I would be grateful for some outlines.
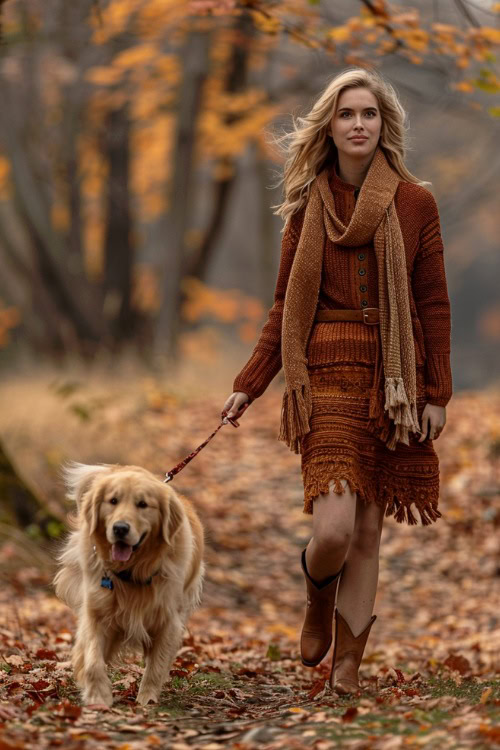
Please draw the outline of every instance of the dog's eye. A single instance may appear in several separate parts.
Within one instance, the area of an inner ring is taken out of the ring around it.
[[[143,500],[142,500],[137,503],[137,507],[142,508],[144,508],[148,507],[147,503]]]
[[[109,502],[110,502],[110,504],[114,505],[118,504],[118,498],[114,497],[112,497]]]

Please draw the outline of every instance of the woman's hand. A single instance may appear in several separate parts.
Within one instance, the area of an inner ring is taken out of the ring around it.
[[[245,403],[250,401],[249,395],[243,392],[236,391],[231,394],[231,395],[226,401],[222,410],[227,412],[226,418],[236,417],[239,412]]]
[[[446,423],[446,411],[445,407],[440,406],[427,403],[422,414],[422,433],[418,441],[422,442],[427,439],[428,431],[429,429],[429,439],[433,440],[438,438]]]

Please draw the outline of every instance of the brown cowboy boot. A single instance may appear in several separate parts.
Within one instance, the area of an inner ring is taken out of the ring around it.
[[[343,568],[337,573],[332,581],[326,585],[318,587],[308,573],[306,563],[306,550],[304,548],[301,558],[301,565],[306,580],[307,602],[305,618],[301,634],[300,645],[302,664],[312,667],[320,663],[327,653],[332,642],[333,616],[338,585]]]
[[[335,641],[331,672],[329,680],[330,687],[338,693],[343,695],[358,692],[360,688],[358,680],[358,671],[371,627],[378,616],[373,615],[365,628],[358,636],[354,637],[349,625],[336,608],[335,617],[336,622],[335,633]]]

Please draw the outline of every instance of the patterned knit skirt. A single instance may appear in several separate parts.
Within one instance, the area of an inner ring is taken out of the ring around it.
[[[369,398],[374,376],[374,364],[338,362],[324,366],[309,367],[313,407],[310,423],[311,429],[303,439],[301,457],[302,476],[304,485],[304,513],[313,514],[313,501],[321,493],[328,493],[332,480],[334,491],[343,495],[344,489],[341,480],[346,479],[351,489],[365,502],[374,502],[385,508],[385,516],[394,515],[396,521],[417,524],[417,519],[410,507],[413,503],[423,525],[429,525],[442,516],[438,509],[439,491],[439,461],[431,440],[418,441],[418,435],[410,432],[409,445],[398,443],[395,451],[391,450],[375,435],[366,429],[369,412]],[[424,408],[426,404],[424,366],[417,366],[417,409],[420,426]]]

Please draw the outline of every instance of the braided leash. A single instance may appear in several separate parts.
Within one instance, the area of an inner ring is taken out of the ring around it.
[[[229,423],[235,427],[239,427],[239,423],[237,422],[236,417],[227,418],[227,411],[223,410],[221,413],[221,423],[213,432],[199,447],[180,462],[172,469],[166,473],[166,478],[163,483],[171,482],[174,476],[178,473],[209,443],[221,427]],[[237,415],[239,419],[250,404],[247,401],[239,411]]]

